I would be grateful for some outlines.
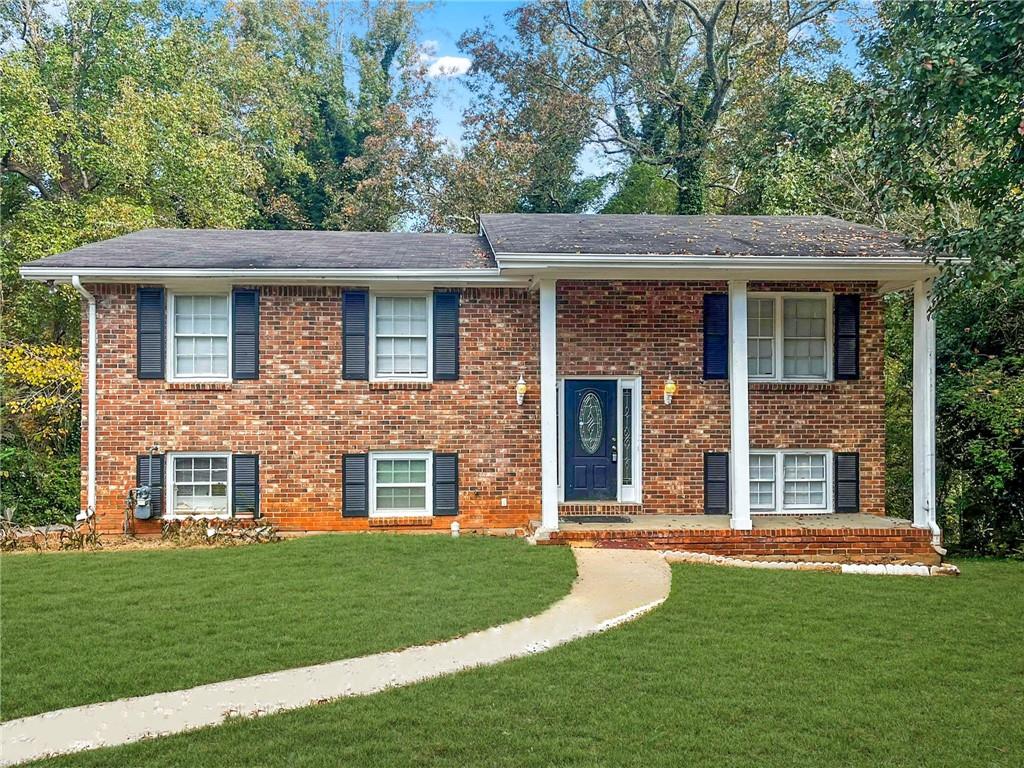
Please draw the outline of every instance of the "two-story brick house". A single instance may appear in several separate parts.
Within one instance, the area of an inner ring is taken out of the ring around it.
[[[292,531],[391,529],[540,530],[540,538],[818,559],[934,558],[934,327],[927,308],[935,266],[895,234],[826,217],[704,217],[493,214],[482,216],[480,235],[345,232],[146,230],[43,259],[21,268],[26,278],[76,285],[84,301],[83,514],[95,514],[104,531],[121,531],[127,493],[137,486],[152,486],[151,518],[135,521],[138,532],[157,532],[162,518],[193,515],[259,517]],[[914,524],[884,518],[883,293],[907,288],[915,293],[914,400]]]

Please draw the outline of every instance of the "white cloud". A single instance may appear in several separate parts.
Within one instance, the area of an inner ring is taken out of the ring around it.
[[[427,68],[427,73],[429,77],[436,78],[448,78],[459,77],[466,74],[470,68],[472,63],[469,58],[457,56],[443,56],[433,59]]]

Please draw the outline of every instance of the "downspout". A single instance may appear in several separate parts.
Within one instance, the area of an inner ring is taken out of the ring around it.
[[[97,335],[96,298],[82,286],[78,275],[73,275],[70,281],[74,287],[88,303],[88,379],[87,388],[88,392],[87,479],[87,508],[79,513],[76,520],[84,520],[94,515],[96,506],[96,410]]]

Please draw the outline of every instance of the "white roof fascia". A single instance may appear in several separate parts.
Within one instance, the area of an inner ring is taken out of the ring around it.
[[[24,266],[19,271],[24,279],[68,284],[74,275],[87,282],[136,283],[144,282],[155,283],[185,280],[226,280],[249,284],[290,284],[303,283],[328,284],[409,283],[427,285],[470,285],[491,284],[503,286],[528,284],[528,278],[503,276],[499,269],[449,270],[380,270],[270,269],[231,269],[219,268],[201,269],[167,268],[75,267]]]

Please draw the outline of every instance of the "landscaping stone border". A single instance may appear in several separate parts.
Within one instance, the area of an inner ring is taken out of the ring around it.
[[[695,563],[757,569],[780,570],[819,571],[836,573],[905,576],[957,576],[961,573],[956,566],[951,564],[930,565],[922,564],[866,564],[752,560],[697,552],[672,550],[663,552],[665,559],[671,563]]]

